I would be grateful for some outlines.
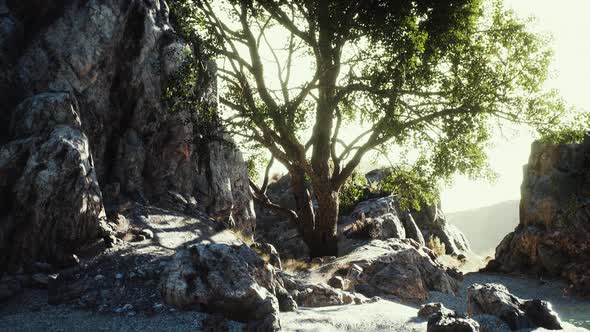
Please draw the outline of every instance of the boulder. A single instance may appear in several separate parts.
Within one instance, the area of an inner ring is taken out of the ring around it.
[[[436,313],[428,319],[427,332],[480,332],[480,327],[477,321],[469,318],[459,318],[445,315],[441,313]]]
[[[421,305],[421,306],[418,312],[418,317],[427,318],[438,313],[445,315],[443,316],[456,317],[458,316],[456,312],[452,310],[448,309],[441,303],[429,303]]]
[[[277,277],[274,269],[246,245],[208,244],[199,244],[178,251],[164,273],[160,288],[162,296],[167,303],[181,309],[190,309],[200,311],[219,313],[230,319],[247,322],[251,326],[264,326],[264,330],[277,330],[281,327],[278,319],[279,305],[278,294],[287,294],[282,285],[282,280]]]
[[[347,278],[352,285],[352,289],[367,296],[392,296],[403,300],[422,301],[426,299],[429,291],[437,291],[454,295],[458,289],[458,281],[451,275],[447,269],[434,260],[434,254],[428,249],[410,239],[390,239],[386,240],[373,240],[366,244],[357,248],[345,256],[340,257],[323,267],[335,271],[346,271]]]
[[[465,236],[454,226],[448,223],[438,203],[422,207],[420,211],[412,210],[402,210],[394,195],[372,199],[364,201],[358,204],[350,215],[348,219],[365,224],[370,230],[371,238],[385,239],[393,237],[404,238],[410,238],[416,241],[422,245],[425,245],[425,240],[433,236],[438,237],[445,246],[446,254],[458,255],[469,250],[469,245]]]
[[[467,289],[467,311],[470,316],[485,314],[497,316],[507,324],[512,330],[541,327],[551,330],[558,330],[562,329],[561,322],[558,316],[552,309],[550,303],[538,300],[523,300],[511,294],[505,286],[498,284],[483,284],[485,285],[474,284]]]
[[[462,317],[452,310],[448,309],[441,303],[429,303],[422,305],[418,313],[418,317],[428,318],[427,329],[428,332],[480,332],[480,327],[477,321],[469,318]]]
[[[170,13],[165,1],[117,0],[80,0],[49,2],[24,0],[0,2],[0,149],[0,271],[14,272],[27,261],[56,261],[101,238],[114,239],[116,232],[105,218],[118,212],[117,205],[132,201],[167,207],[171,197],[184,203],[172,206],[181,209],[198,201],[201,209],[250,236],[255,228],[255,216],[244,163],[240,153],[227,137],[217,137],[218,129],[213,123],[208,133],[201,112],[189,110],[170,112],[161,92],[171,82],[186,59],[185,51],[193,51],[200,72],[195,98],[200,101],[198,109],[208,110],[216,105],[215,65],[200,51],[198,43],[190,45],[177,37],[169,19]],[[215,137],[205,142],[200,137]]]
[[[587,258],[590,257],[590,194],[588,190],[590,183],[590,138],[586,138],[581,144],[549,144],[538,141],[532,144],[530,157],[528,163],[524,168],[524,177],[521,187],[520,216],[519,224],[514,231],[506,236],[496,248],[495,258],[487,267],[487,271],[533,273],[537,275],[560,276],[566,278],[574,287],[577,294],[590,294],[590,263]]]
[[[319,307],[340,305],[353,304],[361,304],[366,303],[370,300],[361,294],[349,292],[333,288],[328,285],[320,284],[314,284],[298,280],[284,273],[280,275],[288,292],[295,300],[299,306],[306,307]]]

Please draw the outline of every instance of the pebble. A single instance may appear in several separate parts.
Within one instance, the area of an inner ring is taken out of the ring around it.
[[[95,281],[99,281],[104,279],[105,277],[103,275],[99,274],[95,276],[94,279]]]
[[[123,277],[124,277],[122,273],[117,273],[115,276],[116,279],[123,279]]]

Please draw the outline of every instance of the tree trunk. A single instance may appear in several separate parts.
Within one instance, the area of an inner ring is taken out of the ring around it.
[[[338,255],[337,240],[338,198],[338,192],[330,190],[314,189],[314,196],[318,203],[318,209],[314,211],[312,199],[305,185],[304,173],[300,171],[291,172],[292,186],[297,206],[298,222],[299,232],[310,251],[310,257],[334,256]]]
[[[315,227],[312,233],[305,240],[309,247],[311,257],[334,256],[338,256],[337,222],[338,220],[338,193],[334,191],[325,192],[319,191],[320,192],[315,191],[315,196],[318,203],[318,208],[315,223]]]

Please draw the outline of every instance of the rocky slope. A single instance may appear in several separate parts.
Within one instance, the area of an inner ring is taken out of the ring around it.
[[[456,227],[447,221],[439,203],[424,207],[419,211],[408,209],[402,209],[395,196],[386,194],[375,194],[376,198],[367,199],[358,203],[351,212],[340,217],[338,228],[341,242],[347,238],[354,238],[367,240],[374,239],[386,240],[390,238],[411,239],[423,246],[432,238],[437,238],[444,247],[445,253],[450,255],[457,256],[465,253],[470,250],[469,242],[464,234]],[[257,204],[257,236],[261,241],[273,243],[283,256],[289,258],[306,258],[307,250],[295,227],[283,216],[267,209]],[[295,209],[295,202],[290,187],[290,176],[286,175],[277,179],[269,184],[266,195],[274,202],[286,208]],[[369,184],[366,189],[383,178],[384,172],[378,169],[365,174]],[[340,254],[347,254],[346,244],[340,243]]]
[[[192,122],[199,113],[193,110],[170,113],[161,101],[161,92],[182,62],[184,49],[190,49],[201,66],[199,96],[202,108],[215,107],[214,67],[198,51],[198,45],[187,45],[176,36],[169,22],[169,9],[163,0],[96,0],[26,1],[0,0],[0,270],[17,270],[23,265],[43,260],[59,264],[69,262],[81,247],[100,238],[110,239],[117,225],[112,221],[122,203],[133,201],[183,209],[198,207],[246,233],[254,232],[255,218],[245,168],[240,152],[218,140],[196,145],[193,139],[203,133],[194,132]]]
[[[520,221],[516,229],[505,237],[496,249],[495,259],[487,265],[488,270],[507,272],[521,272],[564,277],[571,282],[577,293],[590,293],[590,261],[590,250],[590,139],[586,139],[583,143],[554,145],[537,142],[533,143],[528,164],[525,168],[524,179],[521,188]]]

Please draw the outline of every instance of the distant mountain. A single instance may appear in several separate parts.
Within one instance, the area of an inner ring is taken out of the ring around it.
[[[467,237],[474,252],[483,255],[491,255],[504,236],[513,230],[519,224],[519,200],[510,200],[489,206],[446,214],[448,221],[459,228]]]

